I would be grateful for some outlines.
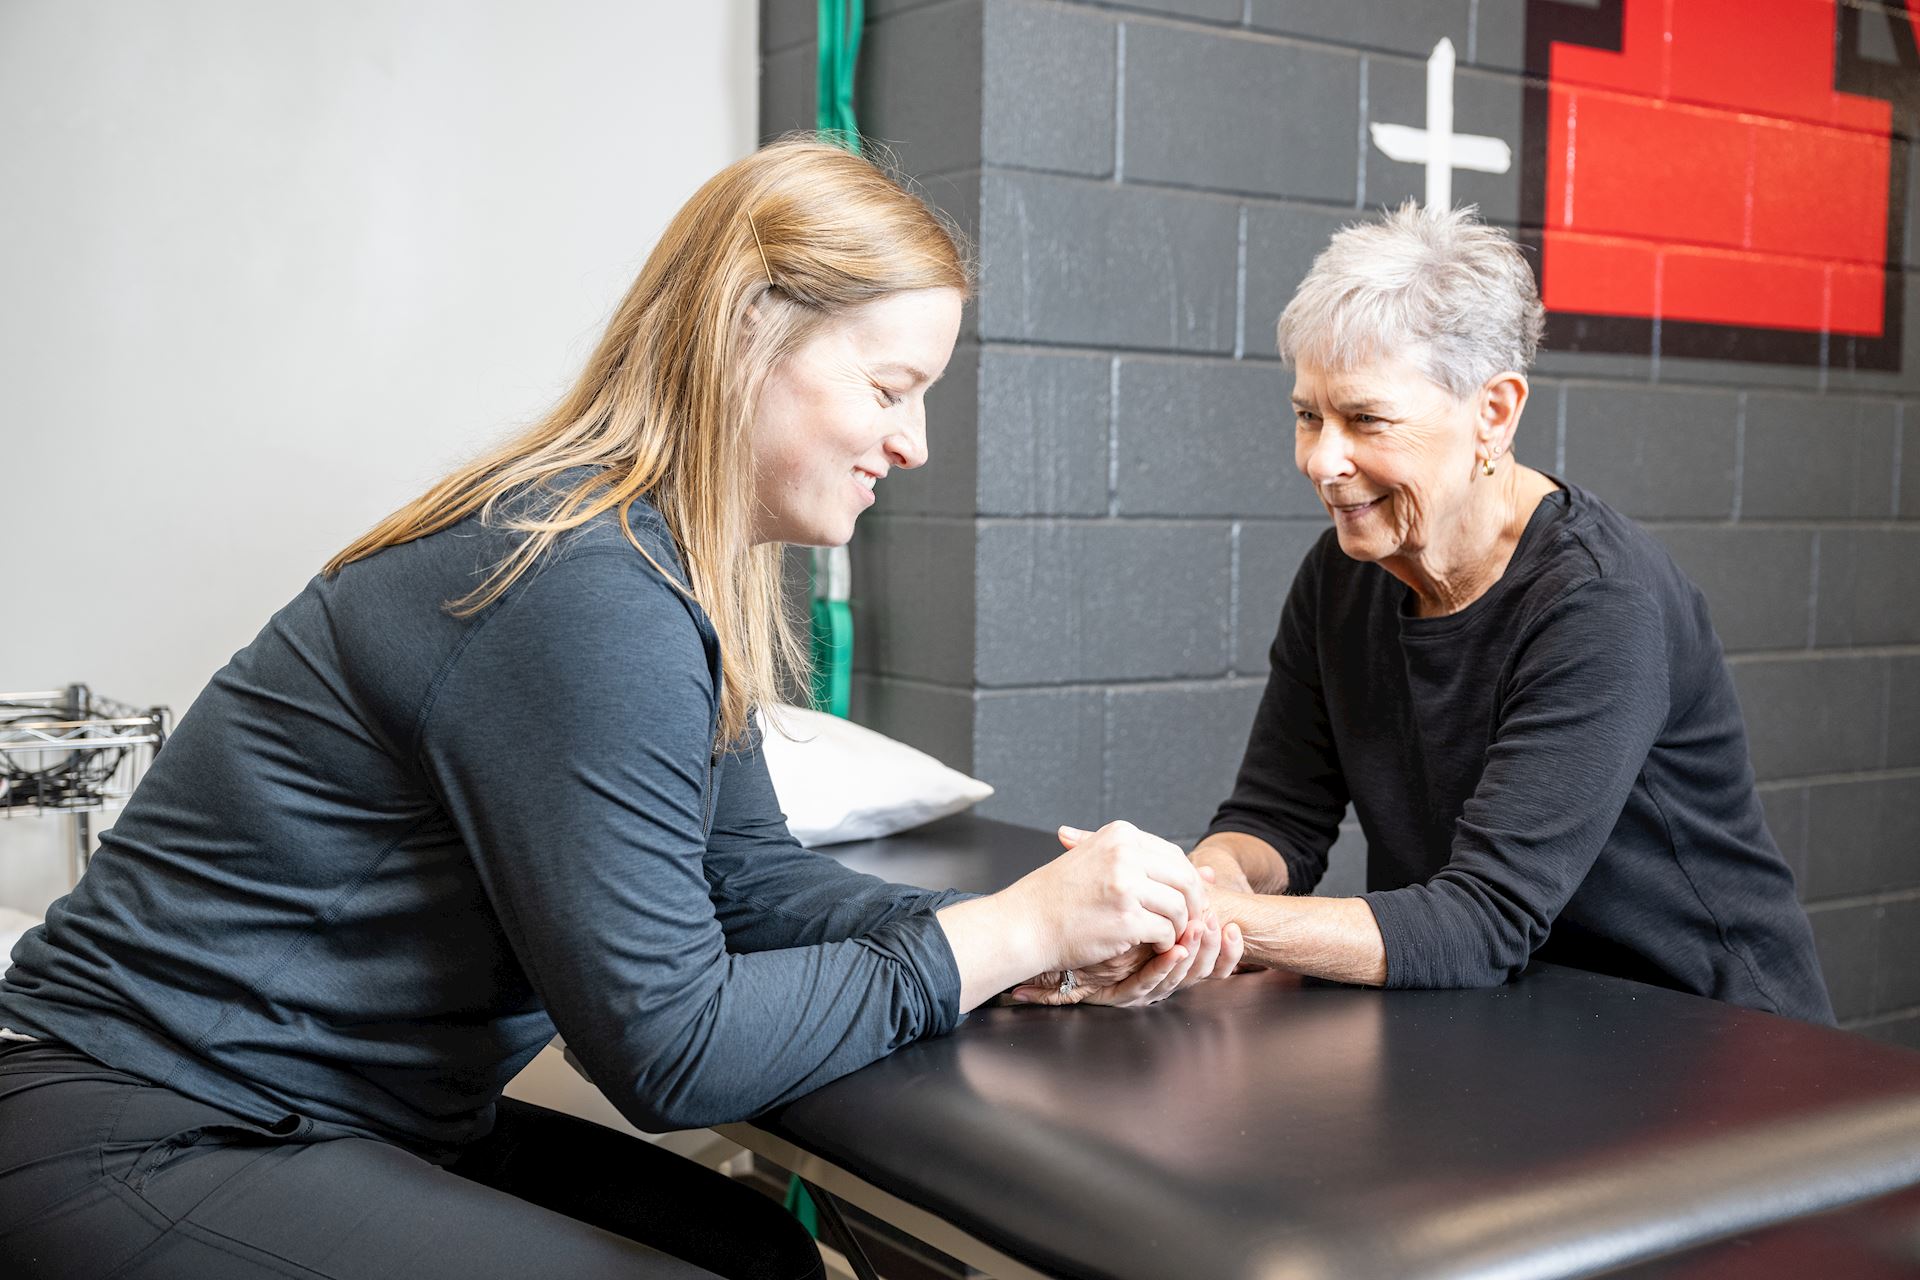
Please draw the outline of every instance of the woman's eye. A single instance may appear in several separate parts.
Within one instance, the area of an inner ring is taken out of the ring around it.
[[[903,397],[884,387],[875,387],[883,404],[888,407],[892,407],[902,402]]]

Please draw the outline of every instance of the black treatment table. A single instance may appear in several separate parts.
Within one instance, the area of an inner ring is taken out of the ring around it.
[[[1920,1057],[1855,1036],[1583,971],[1539,965],[1505,988],[1387,993],[1262,972],[1209,983],[1148,1009],[994,1007],[975,1012],[950,1036],[918,1043],[725,1134],[744,1146],[1000,1280],[1040,1275],[1138,1280],[1284,1280],[1583,1276],[1607,1272],[1653,1280],[1811,1276],[1818,1280],[1920,1273]],[[1057,849],[1050,834],[963,816],[900,837],[830,850],[848,864],[896,881],[986,890],[1009,883]]]

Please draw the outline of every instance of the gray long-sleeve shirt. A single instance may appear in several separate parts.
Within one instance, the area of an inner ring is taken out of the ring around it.
[[[1368,901],[1385,941],[1389,987],[1454,987],[1498,984],[1521,971],[1531,957],[1628,977],[1816,1022],[1833,1022],[1807,918],[1796,900],[1792,875],[1765,827],[1735,691],[1703,598],[1650,535],[1583,490],[1569,485],[1537,508],[1501,580],[1464,610],[1438,619],[1413,616],[1407,588],[1378,566],[1350,560],[1329,531],[1304,560],[1282,613],[1268,682],[1233,794],[1219,809],[1210,830],[1248,832],[1274,845],[1288,865],[1291,893],[1309,893],[1325,870],[1328,851],[1350,800],[1368,840]]]
[[[959,973],[933,911],[958,896],[889,885],[801,848],[789,837],[758,748],[714,757],[720,665],[710,622],[631,547],[611,514],[576,532],[495,604],[465,620],[446,610],[511,549],[513,534],[473,519],[316,579],[210,682],[156,760],[82,880],[17,947],[0,991],[0,1026],[68,1043],[107,1063],[268,1124],[296,1114],[320,1125],[433,1148],[484,1133],[496,1094],[558,1029],[599,1087],[638,1126],[659,1129],[743,1119],[958,1021]],[[658,561],[678,575],[681,565],[657,512],[637,503],[632,527]]]

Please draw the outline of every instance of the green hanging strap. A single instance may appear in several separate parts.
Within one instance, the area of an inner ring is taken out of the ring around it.
[[[815,708],[845,719],[849,712],[853,639],[850,600],[850,557],[845,547],[815,548],[812,557],[811,656],[813,665],[812,700]]]
[[[816,129],[839,145],[856,152],[861,148],[853,106],[855,74],[864,24],[864,0],[819,0]]]
[[[791,1177],[784,1202],[785,1209],[797,1219],[810,1236],[816,1240],[820,1238],[817,1208],[804,1184],[797,1174]]]

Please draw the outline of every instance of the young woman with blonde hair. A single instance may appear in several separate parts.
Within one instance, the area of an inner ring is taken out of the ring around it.
[[[20,945],[0,990],[0,1260],[8,1274],[158,1276],[818,1275],[818,1253],[774,1207],[722,1178],[591,1126],[500,1098],[501,1087],[559,1030],[606,1096],[643,1128],[693,1127],[750,1116],[954,1022],[985,998],[1036,975],[1097,964],[1108,1000],[1141,1003],[1233,966],[1239,948],[1208,921],[1205,887],[1175,847],[1116,823],[1000,894],[978,898],[885,885],[797,847],[787,835],[750,725],[799,662],[780,598],[781,543],[841,544],[889,470],[925,460],[923,397],[950,357],[969,280],[953,238],[923,204],[864,159],[814,142],[782,142],[709,180],[666,230],[571,392],[525,435],[459,469],[345,550],[213,679],[161,754],[81,882]]]

